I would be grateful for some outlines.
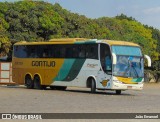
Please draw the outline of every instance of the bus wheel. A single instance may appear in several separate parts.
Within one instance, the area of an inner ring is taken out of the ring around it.
[[[43,90],[41,89],[46,89],[46,86],[41,85],[41,82],[39,76],[36,76],[34,79],[34,88],[36,89]]]
[[[119,95],[121,94],[121,90],[116,90],[116,94]]]
[[[34,85],[33,80],[32,80],[30,75],[27,75],[25,78],[25,84],[28,89],[33,89],[34,87]]]
[[[92,77],[91,80],[91,93],[95,93],[96,91],[96,86],[95,81]]]

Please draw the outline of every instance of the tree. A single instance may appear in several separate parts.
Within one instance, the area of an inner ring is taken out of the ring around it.
[[[6,31],[3,26],[5,22],[4,22],[3,18],[0,18],[0,57],[3,56],[7,55],[9,52],[11,44],[8,37],[7,36]]]
[[[76,13],[72,13],[68,10],[64,9],[57,3],[53,5],[49,3],[41,1],[23,0],[25,1],[20,1],[12,3],[5,2],[5,3],[0,2],[0,15],[3,25],[1,25],[1,33],[6,33],[0,38],[7,43],[9,40],[18,41],[47,41],[52,38],[63,38],[67,37],[78,38],[76,37],[88,38],[107,39],[128,41],[137,43],[141,46],[144,53],[150,55],[152,58],[152,60],[157,60],[160,53],[160,31],[151,27],[148,27],[143,25],[132,17],[129,17],[123,14],[117,16],[112,18],[106,17],[95,19],[90,19],[83,15],[80,15]]]
[[[136,21],[135,18],[126,16],[125,14],[121,13],[121,14],[116,16],[115,18],[120,20],[124,20],[125,19],[129,21]]]
[[[151,56],[153,61],[158,59],[158,52],[156,51],[157,47],[157,40],[152,37],[152,33],[151,29],[145,28],[143,25],[132,18],[128,18],[127,16],[123,15],[121,15],[121,16],[113,18],[103,17],[95,20],[99,25],[100,27],[104,27],[108,28],[111,34],[112,39],[117,40],[121,40],[133,42],[139,44],[142,48],[143,53]]]

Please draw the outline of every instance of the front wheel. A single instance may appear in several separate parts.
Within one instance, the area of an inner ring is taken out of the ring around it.
[[[96,91],[96,84],[94,79],[92,77],[91,82],[91,93],[95,93]]]

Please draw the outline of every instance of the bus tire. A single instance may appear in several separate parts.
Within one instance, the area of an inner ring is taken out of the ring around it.
[[[116,90],[116,95],[120,95],[121,94],[121,90]]]
[[[41,86],[41,81],[39,77],[40,76],[35,76],[34,79],[34,88],[36,89],[43,90],[41,89],[46,89],[46,86],[42,85]]]
[[[92,77],[91,80],[91,93],[95,93],[96,91],[96,84],[94,79]]]
[[[27,75],[25,78],[25,84],[28,89],[33,89],[34,88],[34,84],[33,80],[32,80],[30,75]]]

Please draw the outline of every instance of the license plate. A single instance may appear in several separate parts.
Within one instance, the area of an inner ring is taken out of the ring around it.
[[[127,89],[132,89],[132,86],[127,86]]]

